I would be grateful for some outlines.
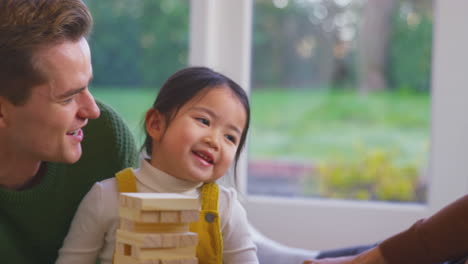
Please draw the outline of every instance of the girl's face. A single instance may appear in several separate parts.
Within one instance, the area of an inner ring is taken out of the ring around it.
[[[224,85],[202,92],[183,105],[168,126],[160,113],[153,109],[147,113],[146,128],[153,140],[151,165],[175,177],[193,182],[213,182],[225,174],[233,160],[243,131],[246,123],[246,112],[242,104],[229,87]]]

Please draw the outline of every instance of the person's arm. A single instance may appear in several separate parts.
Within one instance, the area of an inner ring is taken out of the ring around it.
[[[249,264],[258,264],[258,261],[255,244],[253,242],[249,228],[245,210],[238,200],[237,195],[235,190],[231,188],[227,189],[220,186],[220,192],[219,205],[221,221],[221,226],[223,238],[223,263],[228,264],[234,264],[238,263]]]
[[[468,226],[466,223],[468,219],[468,194],[447,206],[429,218],[420,220],[408,229],[384,241],[377,247],[354,257],[306,261],[303,263],[324,264],[352,264],[356,263],[365,264],[411,264],[416,263],[427,264],[438,263],[460,257],[464,255],[468,254]]]
[[[468,225],[466,224],[468,220],[468,195],[459,199],[445,207],[429,218],[417,222],[409,229],[382,242],[380,246],[383,255],[389,264],[398,263],[398,264],[413,263],[437,263],[453,259],[468,254]]]
[[[318,260],[310,260],[304,261],[304,264],[389,264],[385,260],[381,253],[380,247],[376,247],[363,252],[356,256],[343,257]]]
[[[60,250],[56,264],[95,264],[99,252],[104,244],[105,228],[101,223],[103,217],[101,214],[102,210],[100,201],[101,197],[101,191],[98,185],[96,183],[81,202],[73,220],[69,231]]]

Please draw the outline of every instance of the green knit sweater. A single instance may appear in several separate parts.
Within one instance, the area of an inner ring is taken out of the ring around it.
[[[38,185],[25,191],[13,191],[0,188],[0,263],[11,264],[54,264],[57,253],[68,231],[70,223],[81,200],[95,182],[111,177],[118,171],[124,168],[134,166],[137,159],[135,144],[132,136],[128,128],[117,114],[107,106],[98,103],[101,110],[101,116],[95,120],[90,120],[88,125],[84,129],[84,140],[82,144],[83,154],[79,161],[72,165],[53,163],[46,163],[46,175]]]

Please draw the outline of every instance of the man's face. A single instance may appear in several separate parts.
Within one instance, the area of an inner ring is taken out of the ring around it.
[[[68,163],[73,163],[79,160],[82,152],[81,145],[84,136],[82,129],[87,123],[88,119],[94,119],[98,117],[100,112],[92,96],[88,90],[88,84],[92,77],[92,71],[89,46],[83,37],[80,41],[74,42],[69,41],[40,50],[36,55],[37,66],[45,74],[47,81],[43,84],[32,88],[31,94],[24,105],[15,106],[0,96],[0,104],[3,108],[0,117],[0,127],[2,150],[16,156],[18,161],[33,162],[48,161]]]

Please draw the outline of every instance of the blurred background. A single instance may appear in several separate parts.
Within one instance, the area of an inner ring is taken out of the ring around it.
[[[178,69],[190,65],[208,66],[229,76],[243,86],[250,95],[252,111],[252,123],[247,145],[238,168],[237,186],[251,223],[265,235],[286,245],[314,249],[325,249],[377,242],[406,228],[418,219],[429,215],[468,192],[468,118],[466,61],[468,57],[468,32],[462,28],[467,22],[468,1],[457,0],[192,0],[86,0],[95,19],[95,27],[90,39],[94,72],[91,90],[96,97],[115,108],[128,123],[138,142],[142,142],[142,120],[165,79]]]
[[[431,63],[433,28],[433,2],[429,0],[258,0],[249,2],[252,6],[250,83],[248,88],[252,107],[252,121],[247,154],[247,194],[286,197],[311,197],[425,203],[429,181],[427,175],[430,128]],[[90,41],[94,72],[92,91],[97,98],[111,105],[124,116],[138,141],[142,142],[142,119],[164,81],[177,70],[189,65],[190,35],[190,10],[197,1],[173,0],[87,0],[96,23]]]

